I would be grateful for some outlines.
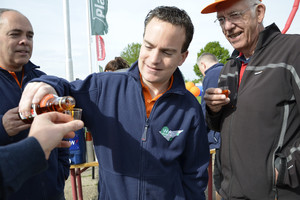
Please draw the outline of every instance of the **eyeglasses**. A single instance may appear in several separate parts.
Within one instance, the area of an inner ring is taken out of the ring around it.
[[[222,16],[224,17],[219,17],[213,22],[219,22],[220,26],[224,26],[226,20],[232,23],[237,23],[241,22],[242,18],[245,13],[246,12],[254,6],[258,5],[256,4],[252,6],[245,9],[245,10],[237,12],[232,12],[228,17]]]

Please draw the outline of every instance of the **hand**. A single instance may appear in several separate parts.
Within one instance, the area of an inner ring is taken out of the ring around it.
[[[226,98],[225,94],[222,94],[222,90],[219,88],[208,88],[205,92],[204,98],[207,106],[209,107],[212,112],[219,112],[223,106],[229,103],[230,101],[230,99],[228,97]]]
[[[73,138],[75,135],[74,131],[78,130],[84,126],[83,122],[80,120],[73,120],[71,116],[62,113],[54,112],[50,112],[48,113],[44,113],[39,115],[35,117],[30,130],[28,137],[35,137],[39,142],[45,154],[46,159],[48,159],[51,152],[55,147],[69,147],[72,145],[67,141],[62,141],[62,137],[69,138]]]
[[[30,126],[30,124],[26,124],[19,118],[18,111],[18,107],[16,107],[9,110],[3,115],[2,119],[2,123],[5,130],[8,135],[11,136],[17,135],[20,131],[28,129]]]
[[[23,91],[21,99],[19,103],[19,112],[25,117],[27,117],[31,115],[30,111],[31,109],[31,105],[34,104],[38,104],[45,95],[49,94],[53,94],[57,95],[57,94],[54,88],[51,86],[45,83],[41,82],[32,82],[27,85]]]

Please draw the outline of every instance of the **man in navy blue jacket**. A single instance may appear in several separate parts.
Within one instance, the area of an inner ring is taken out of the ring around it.
[[[40,115],[34,118],[28,137],[15,143],[0,147],[0,199],[2,200],[7,199],[11,193],[21,187],[24,182],[29,178],[47,169],[48,165],[47,161],[49,158],[51,151],[56,147],[70,147],[71,144],[67,141],[62,140],[63,137],[68,138],[74,137],[74,131],[75,131],[83,127],[83,122],[78,120],[72,120],[71,116],[56,112],[51,112]]]
[[[99,163],[99,199],[122,199],[126,200],[138,199],[183,200],[197,199],[206,200],[204,192],[207,186],[208,176],[207,170],[209,158],[209,149],[202,110],[196,98],[186,89],[182,74],[178,68],[185,60],[188,54],[188,48],[193,36],[194,28],[190,18],[186,12],[175,7],[157,7],[149,12],[145,20],[145,28],[138,61],[134,63],[127,72],[109,72],[92,74],[84,80],[78,80],[70,83],[63,79],[47,76],[37,80],[49,83],[34,82],[27,85],[20,102],[20,112],[25,116],[29,116],[29,107],[31,103],[40,100],[46,93],[56,93],[60,96],[68,94],[75,97],[77,106],[83,109],[82,118],[86,125],[93,135],[95,150]]]
[[[223,68],[224,64],[220,63],[219,62],[215,55],[214,55],[210,53],[203,53],[198,57],[197,62],[199,69],[203,75],[204,77],[202,85],[203,87],[203,92],[201,96],[201,104],[202,110],[205,116],[206,108],[206,106],[204,96],[206,89],[210,88],[214,88],[218,86],[218,81],[220,74],[222,68]],[[208,135],[209,145],[210,149],[218,149],[220,146],[220,133],[215,131],[211,130],[207,127],[208,131]]]
[[[204,97],[205,91],[209,88],[214,88],[218,86],[218,81],[220,74],[222,68],[223,68],[224,64],[220,63],[219,62],[216,56],[210,53],[202,53],[198,58],[197,60],[197,64],[200,70],[204,77],[203,82],[203,92],[201,96],[201,105],[204,116],[205,116],[206,112],[206,105]],[[222,198],[218,195],[218,191],[221,187],[221,183],[222,177],[219,160],[218,158],[219,156],[219,150],[221,141],[220,140],[220,132],[214,131],[215,130],[210,130],[208,126],[206,125],[207,132],[208,136],[209,146],[210,149],[215,149],[216,153],[215,152],[214,169],[214,183],[216,190],[216,195],[219,199]]]
[[[23,15],[17,11],[9,9],[0,9],[0,92],[1,96],[0,105],[0,145],[3,146],[17,142],[27,137],[29,125],[20,120],[18,114],[18,104],[21,97],[24,85],[34,78],[46,74],[36,69],[39,68],[29,61],[32,54],[34,32],[30,21]],[[62,149],[54,149],[48,161],[48,170],[29,179],[20,187],[18,191],[13,191],[10,199],[14,200],[18,199],[27,200],[52,200],[64,199],[64,189],[65,181],[69,174],[69,153],[67,148]]]

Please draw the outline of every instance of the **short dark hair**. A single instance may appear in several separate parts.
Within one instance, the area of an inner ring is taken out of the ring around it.
[[[107,63],[104,71],[116,71],[121,69],[128,68],[130,67],[127,61],[121,57],[115,57],[115,59],[110,61]]]
[[[197,63],[199,63],[199,61],[205,58],[206,59],[210,61],[211,62],[219,62],[217,57],[213,54],[206,52],[202,53],[199,57],[198,56]]]
[[[181,26],[185,28],[186,38],[181,50],[181,53],[186,52],[192,40],[194,32],[194,27],[191,20],[189,16],[185,11],[173,6],[174,7],[164,6],[159,6],[149,12],[146,17],[144,23],[144,35],[145,33],[146,27],[150,21],[154,18],[158,18],[158,19],[172,24],[177,26]]]

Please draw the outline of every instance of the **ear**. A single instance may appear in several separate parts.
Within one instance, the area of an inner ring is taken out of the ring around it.
[[[181,53],[181,61],[179,62],[179,66],[181,66],[183,64],[187,57],[189,53],[187,49],[187,51],[183,53]]]
[[[265,14],[266,9],[265,5],[261,3],[262,4],[258,4],[256,9],[256,13],[258,22],[259,23],[261,24],[263,21]]]
[[[204,71],[207,69],[206,64],[205,62],[201,62],[201,63],[203,66]]]

